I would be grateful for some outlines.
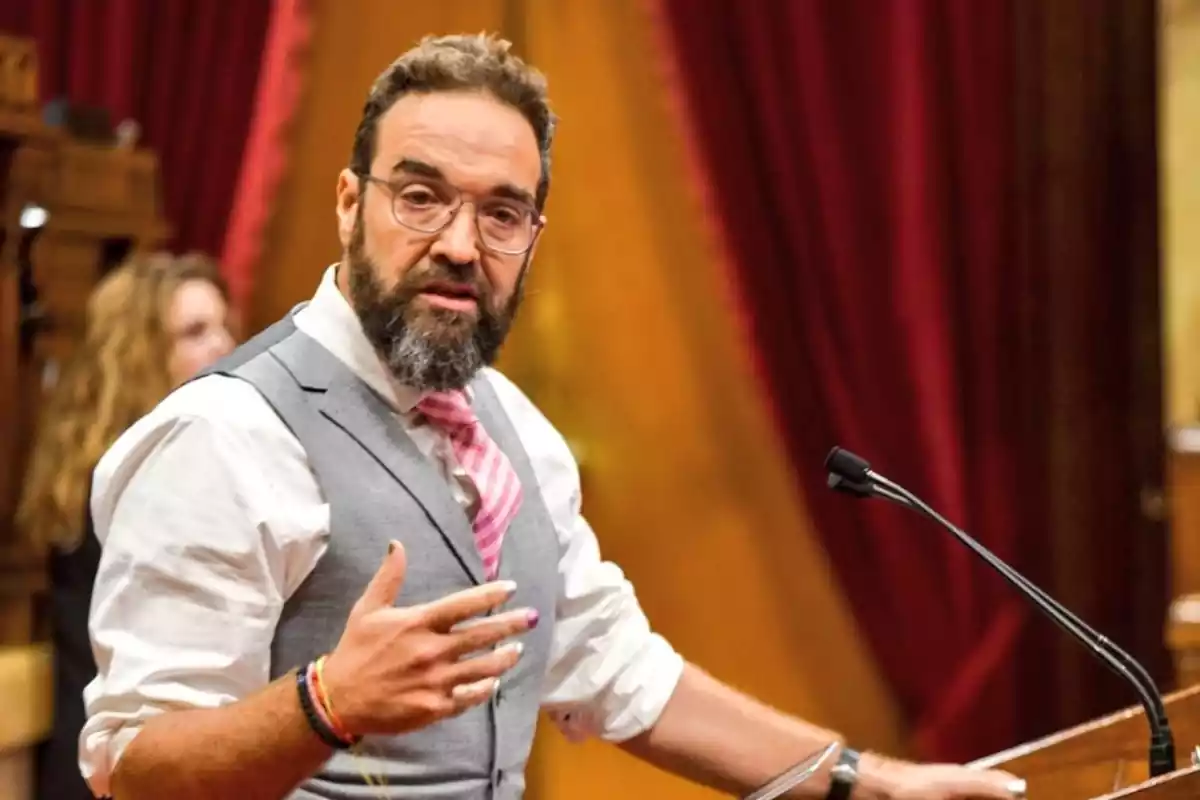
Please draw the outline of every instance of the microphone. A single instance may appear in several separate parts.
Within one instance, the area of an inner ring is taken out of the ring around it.
[[[825,467],[829,471],[828,482],[831,488],[861,499],[880,497],[917,512],[937,522],[1029,599],[1041,611],[1060,627],[1085,646],[1102,662],[1134,688],[1143,706],[1150,729],[1149,764],[1150,777],[1162,776],[1175,770],[1175,745],[1161,694],[1145,668],[1134,658],[1040,589],[964,531],[947,520],[913,493],[871,469],[869,463],[858,455],[836,446],[826,458]]]

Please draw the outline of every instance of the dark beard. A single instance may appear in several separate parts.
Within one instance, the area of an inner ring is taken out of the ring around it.
[[[473,264],[456,264],[440,258],[429,259],[427,267],[409,269],[391,291],[384,288],[372,263],[365,253],[363,228],[359,215],[347,254],[346,264],[351,301],[366,336],[393,377],[401,384],[419,391],[444,391],[464,388],[482,367],[494,364],[521,302],[527,264],[523,265],[513,296],[498,311],[490,288],[478,279],[478,267]],[[477,315],[427,306],[415,301],[422,290],[435,280],[469,284],[476,290]]]

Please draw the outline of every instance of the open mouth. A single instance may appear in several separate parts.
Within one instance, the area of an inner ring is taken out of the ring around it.
[[[467,284],[443,282],[436,282],[428,285],[421,290],[420,294],[426,301],[435,306],[457,310],[475,310],[478,306],[478,295],[474,288]]]

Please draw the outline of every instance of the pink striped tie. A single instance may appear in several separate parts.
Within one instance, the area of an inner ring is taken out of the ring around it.
[[[416,408],[449,436],[456,458],[474,483],[480,498],[478,509],[472,522],[476,545],[483,562],[487,579],[492,581],[497,575],[503,535],[519,509],[522,493],[519,477],[498,445],[490,438],[472,409],[464,391],[431,393],[421,400]]]

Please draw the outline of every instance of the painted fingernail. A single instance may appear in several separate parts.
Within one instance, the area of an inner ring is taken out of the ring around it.
[[[537,626],[539,619],[539,612],[535,609],[530,609],[527,614],[528,626],[533,629]]]
[[[391,555],[395,550],[398,543],[394,540],[390,540],[388,546],[388,555]]]

